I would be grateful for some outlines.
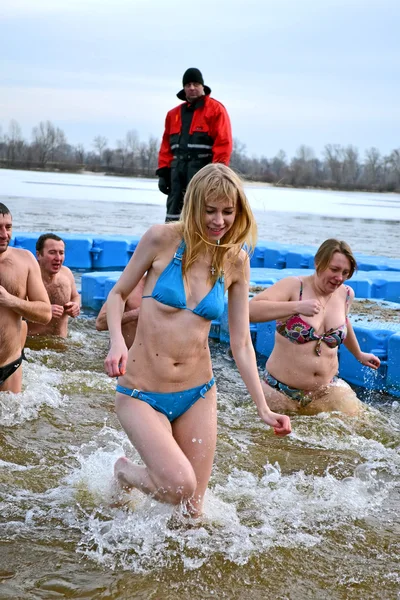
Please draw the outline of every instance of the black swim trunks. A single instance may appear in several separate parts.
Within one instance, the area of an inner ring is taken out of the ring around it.
[[[19,368],[21,364],[23,359],[27,360],[26,359],[23,351],[21,355],[18,359],[17,359],[8,364],[1,367],[0,368],[0,386],[3,385],[6,380]]]

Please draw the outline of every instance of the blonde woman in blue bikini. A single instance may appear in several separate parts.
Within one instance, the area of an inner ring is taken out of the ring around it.
[[[361,404],[353,390],[342,380],[338,379],[338,347],[343,343],[362,365],[378,369],[381,361],[375,355],[362,352],[348,317],[349,311],[354,298],[354,291],[344,283],[350,279],[357,267],[355,259],[347,243],[329,238],[319,248],[315,257],[315,272],[312,276],[284,278],[250,300],[250,321],[257,322],[276,320],[275,345],[265,367],[262,383],[267,402],[271,409],[286,413],[313,414],[325,411],[339,411],[352,415],[358,414]]]
[[[205,493],[211,473],[216,443],[216,391],[208,343],[211,321],[221,316],[224,309],[224,293],[228,290],[229,320],[232,352],[243,380],[257,407],[260,418],[280,436],[290,433],[290,419],[286,416],[273,413],[266,403],[259,376],[249,330],[248,289],[250,272],[248,254],[241,248],[254,246],[256,228],[254,219],[240,180],[227,166],[211,164],[198,171],[188,186],[180,222],[153,226],[143,236],[128,265],[107,299],[107,317],[111,346],[104,365],[109,376],[118,377],[116,411],[121,424],[145,465],[134,464],[124,456],[117,460],[114,470],[118,481],[124,489],[136,488],[163,502],[184,505],[192,516],[201,515]],[[126,299],[147,271],[135,340],[128,353],[121,331],[121,320]]]

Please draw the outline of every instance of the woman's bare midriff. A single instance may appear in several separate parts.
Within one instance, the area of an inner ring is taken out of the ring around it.
[[[273,351],[267,361],[266,368],[271,374],[275,378],[291,387],[306,390],[314,390],[319,387],[328,384],[337,373],[338,369],[338,365],[337,348],[329,348],[326,344],[322,343],[320,356],[317,355],[315,349],[317,342],[312,341],[301,345],[292,343],[279,334],[275,334],[275,343]]]
[[[127,387],[156,392],[174,392],[192,388],[205,383],[212,377],[212,368],[208,340],[210,322],[188,311],[184,311],[162,306],[155,306],[155,300],[149,299],[147,303],[152,306],[145,306],[146,300],[142,302],[135,341],[129,351],[126,374],[118,379],[119,384]],[[152,326],[140,327],[145,319],[151,319]],[[146,329],[146,336],[141,332]]]

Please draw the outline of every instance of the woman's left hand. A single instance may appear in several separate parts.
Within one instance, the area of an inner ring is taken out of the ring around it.
[[[380,363],[380,359],[376,356],[370,353],[361,352],[359,357],[358,358],[359,362],[360,362],[365,366],[369,367],[375,370],[379,369]]]
[[[291,424],[289,416],[278,414],[271,411],[265,414],[260,414],[260,416],[263,421],[274,429],[274,433],[279,436],[284,436],[291,433]]]

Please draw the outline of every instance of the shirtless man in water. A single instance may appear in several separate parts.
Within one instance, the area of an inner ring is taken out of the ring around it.
[[[121,323],[122,334],[128,349],[131,347],[135,338],[137,328],[139,313],[146,277],[145,275],[129,295],[126,302]],[[96,320],[96,329],[99,331],[108,331],[107,317],[106,313],[107,309],[107,303],[104,303],[100,311]]]
[[[49,233],[40,236],[36,243],[36,254],[40,269],[42,279],[51,303],[52,317],[50,322],[46,325],[28,322],[28,335],[53,335],[66,338],[68,334],[68,317],[76,318],[80,313],[80,298],[71,269],[62,265],[65,258],[65,245],[63,240],[55,234]]]
[[[22,372],[21,365],[23,357],[23,349],[26,339],[27,327],[22,318],[44,324],[48,323],[51,318],[51,309],[48,297],[40,275],[40,270],[35,259],[29,251],[8,246],[12,235],[12,217],[10,211],[4,204],[0,203],[0,391],[20,392],[22,384]]]

